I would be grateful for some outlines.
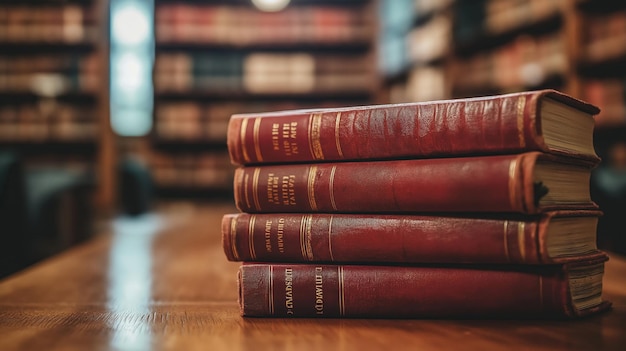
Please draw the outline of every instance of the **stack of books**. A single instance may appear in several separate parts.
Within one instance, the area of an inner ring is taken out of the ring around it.
[[[607,256],[596,247],[596,225],[601,212],[590,196],[590,172],[600,161],[593,148],[593,116],[600,112],[596,107],[551,89],[485,97],[430,102],[231,115],[227,143],[231,160],[235,165],[234,198],[240,213],[226,214],[222,222],[223,249],[229,260],[243,262],[238,272],[240,308],[243,316],[270,317],[505,318],[555,318],[578,317],[607,310],[611,303],[602,299],[602,275]]]

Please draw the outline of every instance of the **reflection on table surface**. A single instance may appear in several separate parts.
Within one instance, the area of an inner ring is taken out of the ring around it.
[[[198,207],[173,206],[153,214],[117,219],[92,241],[52,258],[0,282],[0,349],[48,350],[65,349],[71,350],[100,349],[131,350],[164,349],[257,350],[262,349],[305,350],[332,347],[339,349],[437,349],[458,348],[483,350],[515,347],[536,350],[621,350],[626,341],[626,258],[613,254],[607,266],[604,286],[605,296],[614,303],[614,309],[608,313],[581,320],[569,321],[412,320],[354,319],[313,320],[309,319],[245,319],[239,316],[237,301],[236,271],[239,263],[227,262],[221,248],[220,223],[223,214],[236,211],[230,204],[212,204]]]

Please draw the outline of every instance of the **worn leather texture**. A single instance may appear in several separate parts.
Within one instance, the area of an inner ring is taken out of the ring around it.
[[[550,258],[546,244],[548,228],[553,218],[567,217],[600,216],[601,211],[574,211],[552,211],[540,216],[506,216],[436,215],[430,216],[370,214],[291,214],[287,213],[267,214],[255,214],[241,213],[224,215],[222,221],[222,245],[227,259],[231,261],[294,262],[395,263],[552,264],[580,260],[581,257]],[[594,256],[595,252],[585,256]]]
[[[563,265],[519,266],[512,267],[492,266],[390,266],[243,263],[239,271],[240,307],[242,316],[261,317],[345,317],[426,318],[573,318],[596,313],[610,308],[610,302],[605,301],[598,305],[578,312],[573,306],[569,292],[568,271],[574,265],[592,264],[605,261],[607,257],[599,253],[594,259]]]
[[[227,142],[231,160],[235,164],[283,163],[346,160],[408,158],[487,154],[499,154],[538,151],[561,154],[566,152],[549,148],[542,138],[540,102],[542,98],[548,97],[594,115],[600,111],[597,107],[557,91],[550,89],[484,97],[402,104],[285,111],[250,114],[234,114],[230,120],[227,135]],[[571,155],[599,162],[598,155],[578,154]]]

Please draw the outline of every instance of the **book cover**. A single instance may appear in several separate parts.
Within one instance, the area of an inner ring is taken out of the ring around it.
[[[466,212],[500,212],[534,214],[553,209],[593,209],[597,207],[590,197],[590,175],[593,165],[575,159],[558,157],[538,152],[519,154],[446,158],[324,163],[247,166],[236,169],[234,179],[234,198],[239,211],[253,213],[286,212],[369,213]]]
[[[409,318],[573,318],[592,314],[608,309],[611,303],[602,299],[602,277],[606,256],[599,254],[595,259],[562,265],[517,266],[513,268],[503,268],[499,266],[391,266],[244,263],[240,268],[238,276],[240,309],[243,316],[254,317]]]
[[[595,106],[554,90],[539,90],[493,96],[412,103],[254,113],[232,115],[228,125],[227,143],[231,159],[234,164],[290,163],[348,160],[409,158],[515,153],[534,151],[579,157],[599,162],[593,146],[594,117],[600,110]]]
[[[413,215],[294,213],[256,214],[241,213],[224,215],[222,221],[222,244],[227,260],[235,261],[286,262],[407,263],[537,264],[564,263],[597,254],[596,237],[598,217],[601,211],[553,211],[539,216],[503,216],[437,215],[423,216]]]

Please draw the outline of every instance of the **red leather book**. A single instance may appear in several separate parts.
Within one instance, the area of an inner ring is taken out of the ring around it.
[[[289,262],[403,263],[545,264],[564,263],[597,254],[596,236],[599,211],[555,211],[539,216],[502,216],[498,217],[389,215],[335,214],[312,213],[302,214],[250,214],[244,213],[223,215],[222,223],[222,245],[227,258],[232,261]]]
[[[417,158],[482,154],[501,154],[531,151],[572,155],[598,162],[593,145],[593,116],[599,113],[599,108],[554,90],[540,90],[494,96],[415,103],[285,111],[232,115],[228,127],[227,142],[231,160],[234,164],[282,163],[346,160],[409,158]]]
[[[592,314],[609,308],[610,302],[602,301],[602,279],[605,256],[599,256],[593,260],[562,265],[516,266],[512,268],[497,266],[384,266],[289,264],[243,263],[238,273],[239,289],[239,302],[242,316],[254,317],[371,317],[404,318],[556,318],[577,317]]]
[[[267,165],[240,167],[235,171],[234,184],[234,198],[239,211],[252,213],[273,212],[333,212],[337,213],[424,212],[494,212],[537,213],[552,209],[592,209],[597,207],[590,197],[590,175],[592,166],[570,158],[562,158],[537,152],[519,154],[448,158],[300,164]]]

